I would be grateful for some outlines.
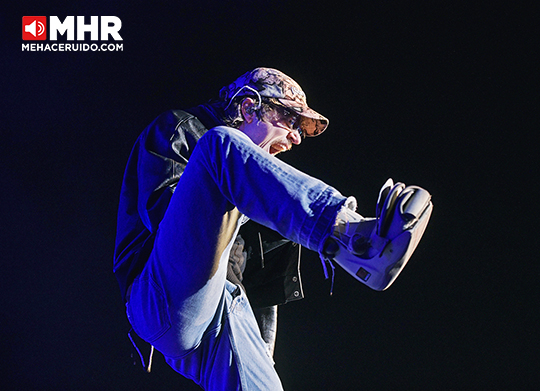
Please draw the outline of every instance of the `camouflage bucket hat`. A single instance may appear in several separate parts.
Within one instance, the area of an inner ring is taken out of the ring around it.
[[[301,117],[300,127],[305,134],[310,137],[314,137],[322,133],[328,126],[330,120],[308,107],[305,93],[298,84],[291,78],[278,70],[270,68],[257,68],[252,71],[248,72],[241,76],[231,84],[220,89],[220,98],[226,101],[232,99],[237,96],[250,96],[254,95],[254,89],[261,97],[272,98],[277,101],[282,105],[293,110],[298,113]]]

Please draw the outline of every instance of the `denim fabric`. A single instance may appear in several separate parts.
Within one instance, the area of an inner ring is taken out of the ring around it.
[[[127,309],[129,319],[137,333],[163,353],[167,361],[175,370],[209,390],[281,390],[281,384],[261,336],[249,302],[243,291],[226,280],[226,269],[230,250],[242,221],[242,214],[277,231],[288,239],[317,251],[322,241],[330,234],[337,212],[346,199],[336,190],[316,179],[302,173],[265,152],[240,131],[226,127],[218,127],[210,130],[200,139],[180,179],[157,233],[152,253],[143,271],[134,281]]]

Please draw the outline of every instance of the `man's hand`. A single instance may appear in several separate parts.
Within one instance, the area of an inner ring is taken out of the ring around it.
[[[245,243],[244,239],[239,235],[238,235],[235,240],[231,249],[227,273],[227,279],[232,282],[238,284],[243,280],[243,274],[246,265],[247,253],[244,249]]]

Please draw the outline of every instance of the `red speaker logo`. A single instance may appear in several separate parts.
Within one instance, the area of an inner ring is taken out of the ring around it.
[[[46,40],[47,36],[46,32],[47,22],[47,16],[23,16],[22,21],[22,36],[23,40]]]

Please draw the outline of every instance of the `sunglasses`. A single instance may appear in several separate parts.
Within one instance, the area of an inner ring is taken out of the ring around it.
[[[304,135],[301,129],[300,122],[300,115],[291,109],[283,106],[272,103],[268,103],[272,110],[264,113],[265,117],[269,120],[275,122],[279,122],[286,125],[291,131],[297,131],[302,138],[304,138]]]

